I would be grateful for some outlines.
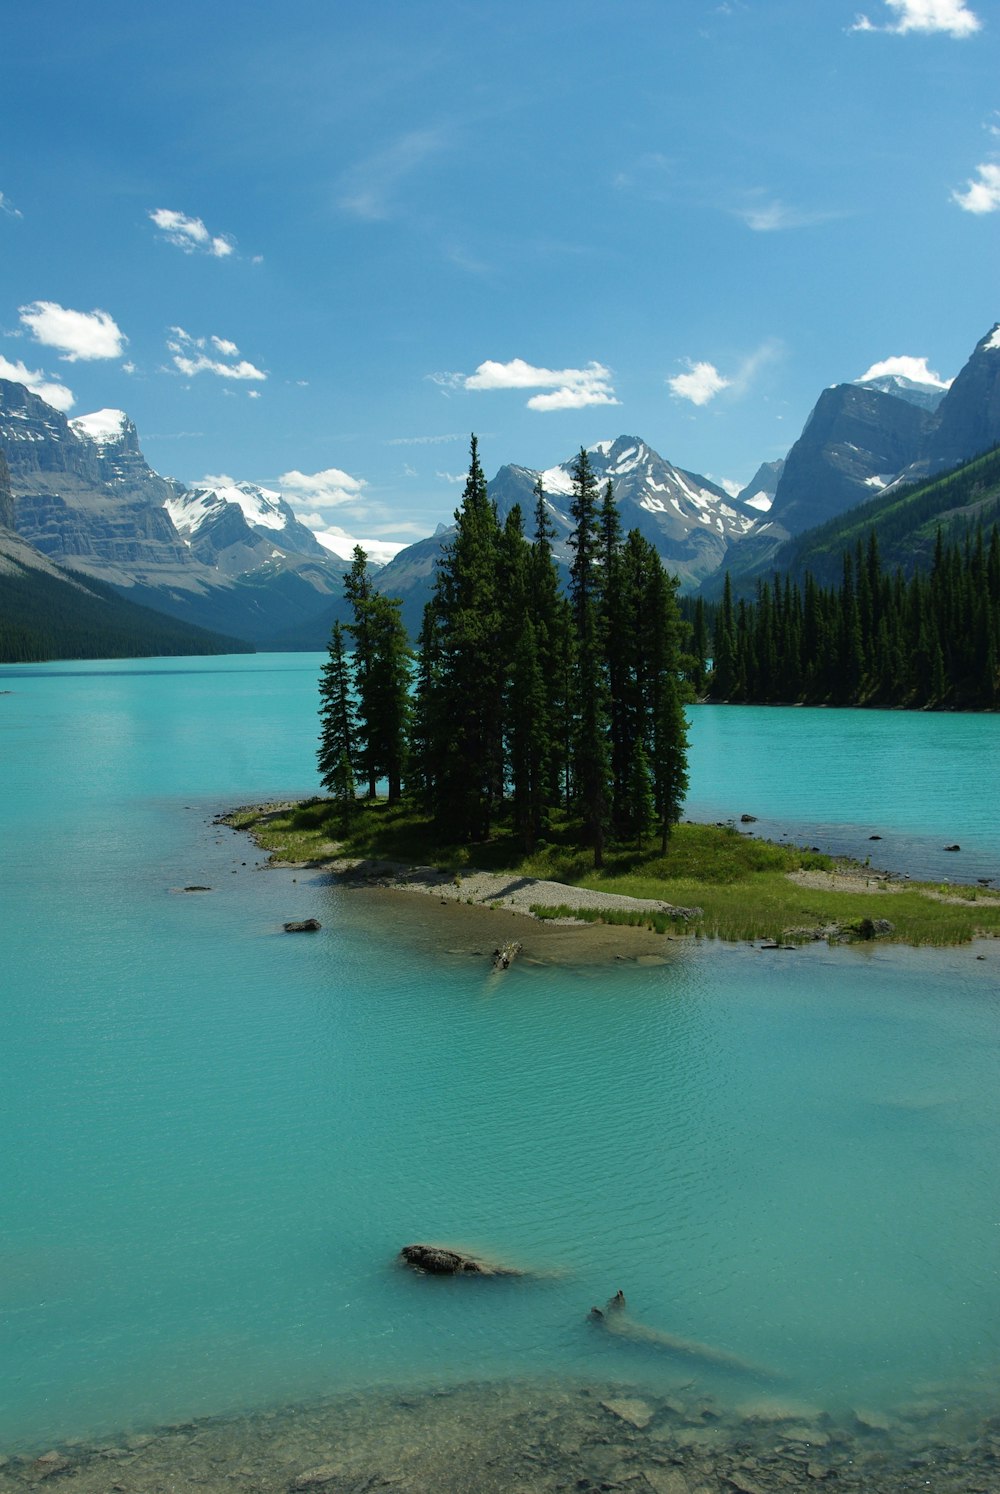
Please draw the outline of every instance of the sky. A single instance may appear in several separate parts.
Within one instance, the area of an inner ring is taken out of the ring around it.
[[[543,470],[600,439],[637,435],[674,464],[736,489],[793,444],[823,387],[862,377],[880,363],[947,383],[1000,316],[1000,5],[990,0],[707,0],[284,0],[138,6],[131,0],[7,7],[0,121],[0,377],[20,379],[73,417],[108,406],[129,412],[152,467],[186,482],[247,480],[280,490],[310,527],[387,545],[412,542],[449,519],[459,498],[474,430],[488,476],[508,461]]]

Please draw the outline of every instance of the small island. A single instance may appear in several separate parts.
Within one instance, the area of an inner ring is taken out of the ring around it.
[[[220,821],[249,834],[274,866],[325,869],[353,886],[425,894],[450,905],[574,924],[601,923],[677,938],[716,938],[729,941],[762,941],[784,948],[818,940],[841,943],[878,939],[914,945],[953,945],[1000,935],[1000,890],[968,885],[916,882],[817,851],[759,839],[730,823],[711,825],[682,822],[673,828],[666,850],[607,846],[602,868],[594,869],[589,848],[581,845],[571,822],[551,826],[550,837],[525,854],[513,831],[499,831],[482,844],[447,844],[436,835],[432,821],[405,803],[364,802],[345,829],[336,801],[318,797],[299,802],[242,807],[220,816]]]

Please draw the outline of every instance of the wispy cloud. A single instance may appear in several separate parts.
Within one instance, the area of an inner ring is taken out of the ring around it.
[[[538,389],[551,391],[532,395],[526,402],[527,408],[539,411],[575,409],[595,405],[616,405],[620,403],[611,384],[611,371],[600,363],[592,362],[581,368],[550,369],[532,365],[521,359],[513,359],[506,363],[490,360],[482,362],[473,374],[447,373],[428,375],[430,379],[444,389],[455,388],[470,390]]]
[[[300,503],[316,508],[328,508],[358,504],[363,497],[366,481],[337,468],[332,467],[312,474],[306,474],[296,469],[282,474],[278,480],[283,489],[290,490]]]
[[[51,381],[41,370],[29,370],[22,361],[13,362],[0,355],[0,377],[23,385],[54,408],[64,413],[71,409],[75,401],[75,397],[70,389],[64,385]]]
[[[969,9],[964,0],[884,0],[895,18],[881,25],[871,21],[867,15],[859,15],[850,30],[856,32],[882,32],[901,35],[911,33],[941,33],[957,38],[967,37],[981,29],[981,23],[977,15]]]
[[[460,433],[450,433],[439,435],[423,435],[412,437],[400,437],[388,439],[382,444],[390,446],[433,445],[448,443],[468,439],[468,435]]]
[[[731,212],[755,232],[776,232],[809,227],[834,220],[845,216],[840,209],[808,208],[787,204],[779,198],[769,196],[762,190],[758,189],[745,194],[745,200],[731,208]]]
[[[235,252],[235,242],[227,235],[212,235],[200,218],[188,216],[178,211],[164,208],[149,211],[148,216],[167,241],[189,254],[199,252],[217,258],[227,258]]]
[[[632,193],[656,201],[664,201],[668,194],[668,187],[673,168],[673,162],[661,152],[646,152],[612,177],[612,186],[619,191]]]
[[[467,479],[468,473],[452,473],[445,471],[436,471],[435,474],[437,478],[450,484],[457,484],[464,483]]]
[[[991,162],[980,164],[976,169],[978,179],[969,179],[965,191],[955,190],[950,197],[965,211],[980,215],[1000,210],[1000,163]]]
[[[938,373],[930,369],[926,358],[902,355],[891,357],[872,364],[856,381],[863,382],[876,378],[897,375],[915,382],[935,386],[942,389],[950,388],[952,380],[943,380]]]
[[[91,312],[79,312],[49,301],[36,301],[19,308],[20,320],[40,344],[57,349],[63,361],[72,362],[119,358],[128,340],[108,312],[96,309]]]
[[[382,221],[392,217],[396,209],[395,199],[397,191],[404,181],[446,148],[447,141],[443,133],[435,128],[408,132],[382,150],[372,154],[351,168],[342,178],[339,205],[345,211],[358,218],[371,221]]]
[[[191,378],[204,371],[228,380],[243,381],[265,381],[268,375],[247,360],[239,358],[239,348],[232,341],[215,336],[207,337],[194,337],[178,325],[170,329],[172,335],[167,342],[167,347],[172,356],[172,362],[177,371]]]
[[[730,386],[730,380],[722,376],[712,363],[705,361],[694,362],[687,360],[689,372],[674,376],[666,381],[674,397],[685,399],[698,406],[704,406],[723,390]]]
[[[22,212],[13,205],[3,192],[0,192],[0,214],[19,219],[24,217]]]

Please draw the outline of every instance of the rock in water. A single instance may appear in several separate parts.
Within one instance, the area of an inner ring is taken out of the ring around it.
[[[523,1273],[515,1269],[484,1260],[446,1247],[423,1244],[414,1244],[403,1247],[400,1253],[400,1259],[416,1270],[430,1274],[496,1276],[518,1276]]]
[[[299,921],[288,921],[283,924],[284,931],[292,933],[299,932],[311,932],[320,930],[322,926],[319,920],[312,918]]]

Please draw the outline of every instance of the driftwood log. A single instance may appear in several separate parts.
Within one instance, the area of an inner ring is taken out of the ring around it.
[[[523,947],[519,941],[508,941],[493,951],[492,963],[494,970],[507,970]]]
[[[599,1324],[612,1334],[640,1345],[662,1349],[688,1359],[757,1377],[775,1378],[774,1372],[730,1352],[654,1329],[632,1319],[628,1312],[624,1293],[620,1290],[607,1303],[604,1309],[593,1307],[589,1315],[591,1320]]]

